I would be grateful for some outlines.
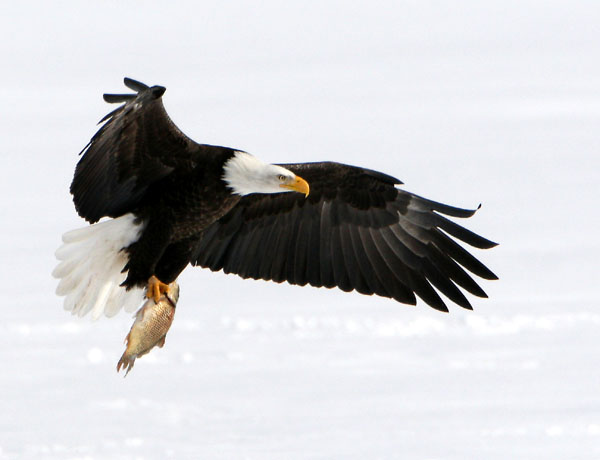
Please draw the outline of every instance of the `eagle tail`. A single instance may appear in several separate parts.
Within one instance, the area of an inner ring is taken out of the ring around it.
[[[129,312],[135,311],[145,296],[142,288],[134,288],[127,290],[121,286],[127,275],[123,270],[128,261],[127,252],[122,250],[137,240],[143,228],[142,224],[137,222],[134,214],[127,214],[118,218],[112,219],[67,232],[62,237],[63,245],[54,253],[60,262],[51,274],[56,278],[61,279],[55,293],[60,296],[65,296],[64,309],[82,317],[91,311],[93,320],[99,318],[103,313],[108,317],[115,315],[122,307]]]

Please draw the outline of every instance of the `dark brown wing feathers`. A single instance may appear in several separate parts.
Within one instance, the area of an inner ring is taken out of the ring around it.
[[[138,94],[104,94],[104,100],[113,103],[126,103],[104,117],[100,123],[104,123],[82,152],[83,155],[77,166],[71,188],[77,213],[90,222],[95,222],[104,216],[116,217],[134,208],[143,197],[149,186],[169,174],[176,168],[184,168],[191,164],[190,158],[197,145],[183,134],[169,119],[161,100],[166,88],[159,86],[149,87],[139,82],[126,78],[124,83],[130,88],[136,90]]]
[[[389,176],[361,168],[328,162],[291,165],[283,165],[308,181],[312,191],[306,199],[298,194],[254,195],[245,196],[232,211],[205,231],[192,258],[193,264],[240,275],[244,278],[262,279],[301,285],[323,286],[392,298],[404,303],[415,304],[417,295],[434,308],[448,311],[438,291],[460,306],[470,309],[471,305],[460,288],[480,297],[487,295],[466,271],[486,279],[496,279],[495,275],[454,240],[458,240],[478,248],[492,248],[494,243],[464,228],[443,216],[469,217],[476,211],[451,207],[395,188],[397,180]]]

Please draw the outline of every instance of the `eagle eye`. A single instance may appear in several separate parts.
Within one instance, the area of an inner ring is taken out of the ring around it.
[[[287,180],[287,177],[284,175],[279,175],[278,177],[279,181],[283,182]]]

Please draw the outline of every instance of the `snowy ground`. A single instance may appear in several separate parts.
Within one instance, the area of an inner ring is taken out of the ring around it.
[[[5,4],[0,24],[2,66],[0,142],[1,180],[0,272],[6,300],[0,325],[0,459],[157,459],[168,458],[245,459],[600,459],[600,308],[598,184],[600,180],[600,6],[593,2],[500,2],[318,2],[244,2],[159,4],[106,2],[93,6],[79,2]],[[126,314],[94,323],[67,315],[54,295],[53,254],[64,231],[81,225],[67,192],[77,155],[108,108],[99,98],[103,91],[119,92],[124,75],[167,86],[165,104],[175,122],[195,140],[241,148],[274,162],[330,159],[380,169],[404,180],[408,190],[458,206],[484,206],[466,225],[502,245],[478,254],[502,279],[484,286],[491,299],[474,301],[475,312],[452,310],[449,315],[359,295],[254,282],[189,268],[180,279],[183,294],[165,348],[139,360],[126,380],[114,370],[132,319]]]

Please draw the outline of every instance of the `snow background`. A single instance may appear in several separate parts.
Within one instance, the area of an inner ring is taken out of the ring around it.
[[[0,275],[5,288],[0,331],[0,459],[149,459],[178,458],[243,459],[467,459],[600,459],[599,239],[598,184],[600,177],[600,6],[597,2],[505,1],[449,2],[417,1],[371,2],[131,2],[7,2],[0,20],[1,87]],[[453,308],[449,314],[359,295],[251,281],[190,268],[180,278],[182,296],[165,348],[140,359],[126,380],[114,371],[132,320],[127,313],[93,323],[64,313],[50,274],[62,232],[82,225],[67,193],[78,153],[94,132],[94,124],[109,110],[100,93],[123,91],[123,75],[166,86],[165,106],[182,130],[198,141],[241,148],[272,162],[335,160],[381,170],[403,179],[408,190],[452,205],[483,208],[465,225],[502,245],[492,250],[475,252],[501,279],[483,284],[491,299],[474,299],[475,312]]]

